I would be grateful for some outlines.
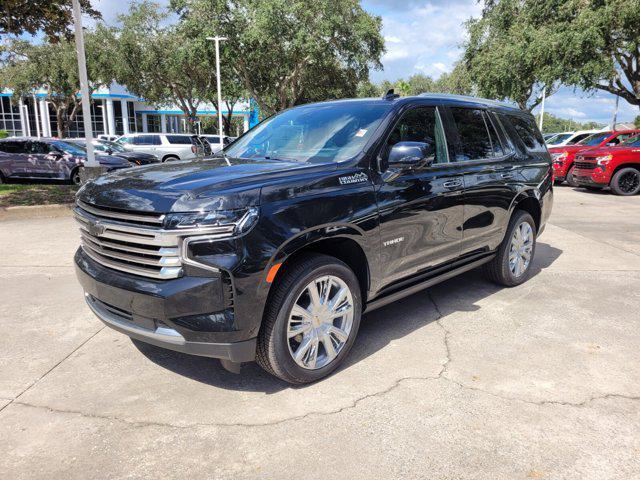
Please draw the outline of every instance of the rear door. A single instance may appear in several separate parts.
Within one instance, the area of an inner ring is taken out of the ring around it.
[[[0,142],[0,168],[5,177],[25,177],[27,172],[28,162],[27,142],[22,140],[8,140]]]
[[[463,180],[455,164],[449,163],[447,144],[442,126],[442,121],[437,108],[433,106],[415,106],[404,112],[387,136],[379,154],[382,165],[392,146],[401,141],[427,142],[435,146],[435,155],[431,164],[411,170],[396,172],[384,172],[377,194],[378,206],[380,214],[381,251],[382,269],[386,284],[414,275],[457,258],[460,253],[460,242],[462,238],[463,206]]]
[[[447,109],[447,134],[454,144],[454,157],[464,178],[465,200],[465,208],[463,225],[462,254],[478,253],[493,250],[500,244],[509,221],[509,210],[512,202],[516,195],[519,176],[517,159],[513,148],[508,143],[495,117],[488,110],[481,108],[452,106]]]

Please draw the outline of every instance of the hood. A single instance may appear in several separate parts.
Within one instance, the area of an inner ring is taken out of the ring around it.
[[[561,146],[549,147],[548,149],[550,153],[560,153],[564,152],[575,153],[581,150],[593,148],[593,147],[582,145],[569,145],[565,146]]]
[[[168,212],[209,211],[223,209],[237,209],[259,204],[260,189],[267,182],[321,168],[335,169],[335,164],[323,165],[310,165],[305,163],[263,160],[252,160],[230,159],[231,166],[221,157],[202,160],[180,161],[145,166],[122,170],[102,176],[81,188],[78,193],[78,198],[88,203],[104,207],[135,211]]]
[[[100,154],[95,156],[96,161],[102,165],[112,166],[121,165],[128,165],[129,163],[125,159],[113,156]],[[86,156],[82,157],[82,162],[86,161]]]
[[[589,156],[602,156],[611,154],[622,153],[640,153],[640,146],[611,146],[607,147],[592,148],[579,153],[582,155]]]

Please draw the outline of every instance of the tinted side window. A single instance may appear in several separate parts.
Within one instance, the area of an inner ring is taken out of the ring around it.
[[[387,157],[392,146],[401,141],[424,142],[435,146],[435,158],[434,163],[446,163],[448,160],[445,139],[442,126],[439,115],[437,115],[435,107],[421,107],[410,110],[404,114],[387,139],[384,156]]]
[[[457,108],[455,107],[450,109],[458,134],[458,147],[455,158],[456,161],[462,161],[477,160],[494,156],[493,145],[488,131],[483,110],[464,108]],[[497,136],[494,130],[494,134],[497,141]]]
[[[54,146],[41,142],[29,142],[27,148],[28,152],[34,154],[46,154],[52,151],[58,150]]]
[[[545,150],[545,142],[535,123],[534,117],[527,117],[512,115],[500,114],[500,120],[510,123],[513,127],[518,136],[522,141],[528,150],[535,151]]]
[[[131,136],[122,136],[124,137],[120,137],[117,141],[117,143],[124,144],[130,144],[134,143],[135,138]]]
[[[190,137],[177,135],[166,135],[167,141],[171,144],[183,144],[188,145],[192,144],[192,141]]]
[[[0,142],[0,151],[7,153],[18,154],[27,153],[26,148],[26,142],[20,141],[7,141],[5,142]]]
[[[160,143],[160,137],[157,135],[139,135],[141,136],[134,137],[134,144],[139,145],[159,145]]]
[[[585,139],[592,134],[581,134],[577,136],[569,142],[568,143],[569,145],[573,145]]]

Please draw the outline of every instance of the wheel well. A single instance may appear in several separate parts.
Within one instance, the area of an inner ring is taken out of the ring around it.
[[[635,168],[635,169],[640,171],[640,163],[624,163],[615,168],[614,173],[613,171],[612,176],[618,171],[624,168]]]
[[[369,289],[369,270],[367,258],[363,250],[356,241],[348,238],[333,238],[318,241],[305,246],[293,253],[284,263],[284,268],[293,261],[303,255],[311,252],[320,253],[337,258],[349,266],[355,274],[358,280],[360,285],[363,302],[366,302],[368,287]]]
[[[174,158],[179,160],[181,158],[177,155],[173,154],[169,154],[162,157],[162,162],[164,162],[170,159],[172,159]]]
[[[530,214],[534,221],[536,226],[536,231],[539,231],[540,227],[541,217],[541,208],[539,202],[535,199],[531,197],[527,197],[519,201],[515,206],[514,210],[521,210],[526,212]]]

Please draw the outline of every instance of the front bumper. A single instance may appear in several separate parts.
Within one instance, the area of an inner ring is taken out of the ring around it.
[[[609,185],[610,177],[606,171],[600,168],[596,168],[594,169],[575,169],[573,174],[574,180],[578,185],[600,187],[605,187]]]
[[[256,337],[250,338],[251,333],[238,328],[233,311],[224,296],[224,279],[219,275],[208,277],[186,276],[166,281],[158,281],[111,270],[95,262],[80,249],[75,254],[76,272],[78,279],[84,290],[87,303],[96,316],[108,326],[135,339],[161,347],[185,353],[228,360],[235,363],[251,361],[255,359]]]

